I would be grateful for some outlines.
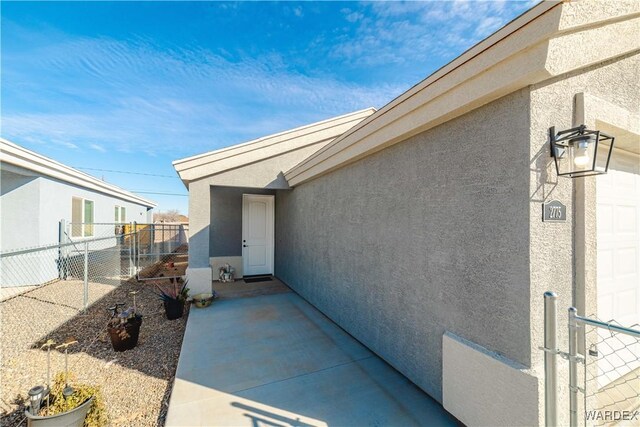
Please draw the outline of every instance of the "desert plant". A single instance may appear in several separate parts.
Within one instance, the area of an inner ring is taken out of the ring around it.
[[[170,286],[162,287],[157,284],[155,286],[158,292],[155,292],[158,297],[164,302],[179,301],[183,303],[188,299],[189,288],[187,286],[188,280],[186,281],[180,286],[178,280],[173,280],[172,278]]]
[[[168,320],[174,320],[182,317],[184,309],[185,303],[187,301],[189,289],[187,286],[187,280],[181,286],[178,280],[172,279],[170,281],[170,285],[162,287],[156,284],[156,288],[158,292],[155,292],[158,297],[163,301],[166,316]]]
[[[93,396],[93,401],[84,423],[84,427],[100,427],[108,424],[108,418],[103,397],[99,386],[90,385],[77,382],[76,378],[73,374],[69,374],[68,378],[64,372],[59,372],[54,378],[50,393],[50,406],[41,408],[40,415],[50,416],[70,411],[76,408],[84,403]],[[65,396],[64,391],[68,384],[73,387],[73,395]]]

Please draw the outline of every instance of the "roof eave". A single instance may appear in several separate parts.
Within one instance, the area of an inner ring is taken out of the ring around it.
[[[157,203],[139,196],[113,185],[100,180],[90,175],[72,168],[61,163],[15,144],[5,139],[0,138],[0,161],[9,164],[46,176],[91,190],[95,191],[133,203],[150,208],[156,207]]]
[[[631,20],[638,14],[638,6],[631,3],[618,14],[610,9],[597,9],[592,2],[574,2],[569,5],[575,9],[563,14],[564,2],[543,2],[523,14],[400,96],[347,132],[285,173],[285,177],[292,187],[332,171],[454,118],[516,90],[547,79],[630,51],[634,45],[595,38],[593,42],[603,44],[603,49],[594,48],[593,43],[585,46],[591,53],[583,58],[575,55],[562,55],[557,48],[562,46],[560,39],[588,28],[606,25],[635,25]]]

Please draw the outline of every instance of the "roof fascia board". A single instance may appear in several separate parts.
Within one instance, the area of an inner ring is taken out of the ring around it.
[[[234,157],[225,161],[220,165],[212,165],[212,162],[193,168],[183,171],[179,173],[181,179],[185,182],[192,182],[203,178],[221,174],[231,170],[257,163],[311,146],[329,142],[337,137],[335,132],[326,132],[327,137],[323,139],[319,138],[293,147],[286,147],[270,146],[260,150],[260,154],[247,162],[246,155],[242,158]],[[208,167],[215,167],[215,171],[204,171]]]
[[[285,177],[292,187],[350,163],[460,115],[516,90],[579,67],[583,67],[603,60],[603,56],[612,57],[628,52],[631,47],[627,44],[615,49],[593,49],[593,44],[586,47],[597,53],[586,60],[578,55],[573,56],[573,62],[565,58],[557,49],[561,35],[569,36],[588,27],[595,28],[607,25],[620,25],[630,31],[634,24],[630,19],[639,4],[632,4],[621,12],[615,10],[607,12],[593,13],[600,21],[586,21],[582,14],[594,6],[592,1],[583,3],[579,12],[572,10],[570,14],[581,16],[577,22],[565,18],[565,3],[541,3],[493,35],[383,108],[354,128],[285,173]],[[474,52],[476,57],[462,58]],[[445,74],[441,74],[449,67],[454,67]],[[527,25],[535,20],[535,25]]]
[[[374,113],[376,109],[371,108],[306,126],[273,136],[261,138],[259,144],[253,143],[232,147],[216,153],[174,166],[180,177],[185,185],[196,180],[221,173],[244,166],[252,164],[294,151],[315,145],[323,146],[342,134],[368,116]]]
[[[155,202],[139,197],[116,186],[101,181],[96,178],[82,172],[76,170],[54,160],[19,146],[4,139],[0,139],[0,161],[17,166],[24,169],[84,188],[99,192],[140,205],[152,208],[158,206]]]
[[[480,75],[442,96],[413,110],[410,115],[405,116],[373,131],[355,144],[346,145],[332,153],[326,153],[324,157],[313,164],[308,164],[303,167],[297,167],[286,173],[285,177],[292,187],[329,172],[400,142],[443,123],[528,85],[531,80],[542,81],[549,75],[543,70],[532,70],[531,74],[510,76],[509,83],[494,87],[495,80],[485,75]],[[523,53],[523,61],[531,60],[536,56],[543,55],[546,49],[529,50],[530,57]],[[503,72],[505,77],[512,71],[510,62],[498,68]],[[478,96],[479,90],[483,93]]]
[[[544,39],[545,35],[555,28],[559,19],[559,13],[554,14],[546,13],[561,4],[557,2],[544,2],[519,17],[482,42],[476,45],[420,83],[416,85],[352,129],[284,174],[291,187],[299,184],[322,172],[326,173],[334,169],[341,160],[331,162],[323,167],[316,167],[344,150],[351,145],[361,141],[411,113],[432,100],[449,92],[457,85],[473,77],[483,70],[487,70],[501,61],[505,61],[515,50],[522,51]],[[410,134],[415,134],[416,120],[409,118],[409,127],[401,130],[401,134],[393,137],[385,142],[383,149],[404,139]],[[529,26],[530,21],[545,16],[544,25]],[[524,34],[515,40],[507,37],[519,30],[524,30]],[[435,123],[443,123],[437,116],[430,118]],[[492,55],[480,55],[490,49]],[[420,126],[425,130],[429,126]],[[353,161],[363,157],[359,155]]]
[[[371,132],[378,130],[389,122],[396,120],[407,112],[423,103],[426,99],[440,95],[459,82],[463,81],[476,73],[483,67],[487,68],[511,54],[514,46],[500,46],[500,51],[492,52],[492,55],[478,56],[484,51],[493,47],[500,41],[507,38],[511,34],[545,13],[561,2],[544,2],[525,13],[483,41],[477,44],[452,61],[435,72],[428,77],[399,96],[333,142],[284,174],[295,176],[295,170],[312,161],[344,140],[359,140]],[[525,40],[525,44],[520,46],[520,50],[532,45],[541,40],[545,33],[535,28],[527,28],[528,33],[521,38]],[[466,65],[466,73],[459,69]],[[467,64],[471,60],[477,61],[472,65]],[[453,71],[458,71],[456,76],[451,75]],[[428,93],[423,92],[428,88]]]
[[[181,165],[211,156],[222,155],[231,152],[243,152],[248,151],[264,145],[260,143],[276,143],[288,140],[303,135],[313,134],[317,128],[322,129],[329,125],[334,126],[346,122],[350,122],[356,120],[361,120],[362,117],[366,117],[376,111],[373,107],[365,109],[313,123],[292,129],[258,138],[244,143],[234,145],[216,150],[181,159],[172,162],[177,171],[184,170],[190,166],[181,166]]]
[[[250,145],[240,144],[242,146],[231,147],[223,153],[212,154],[206,157],[202,157],[189,162],[175,167],[183,178],[185,171],[218,162],[239,157],[259,150],[263,150],[273,148],[277,149],[277,145],[282,145],[293,140],[306,138],[309,140],[303,146],[311,144],[331,138],[334,138],[344,132],[345,124],[349,129],[356,123],[362,120],[362,116],[356,116],[347,120],[337,121],[329,126],[309,128],[288,135],[286,139],[280,137],[276,138],[269,137],[261,138],[260,145],[254,142]],[[237,160],[237,163],[243,164],[242,160]]]

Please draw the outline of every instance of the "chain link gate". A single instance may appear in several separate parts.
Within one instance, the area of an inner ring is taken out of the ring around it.
[[[589,317],[580,316],[574,307],[568,308],[568,351],[561,351],[557,344],[557,295],[553,292],[545,292],[544,297],[544,347],[540,347],[545,353],[544,363],[545,375],[545,426],[558,426],[558,392],[557,361],[558,355],[569,362],[569,418],[571,427],[577,427],[582,419],[583,426],[628,425],[640,425],[640,326],[624,327],[612,320],[607,322]],[[578,409],[581,395],[584,413],[581,418]],[[583,355],[578,352],[579,342],[585,350]]]
[[[91,235],[96,238],[119,236],[123,245],[131,249],[133,269],[130,275],[141,281],[154,279],[156,274],[161,270],[161,264],[177,256],[185,259],[188,252],[188,224],[180,223],[155,223],[151,224],[134,222],[128,223],[95,223],[91,224],[77,223],[67,223],[61,222],[61,240],[68,241],[73,241],[76,237],[89,230]],[[174,273],[177,278],[179,273]]]

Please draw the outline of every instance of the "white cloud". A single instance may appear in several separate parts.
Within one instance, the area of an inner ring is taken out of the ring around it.
[[[207,50],[177,50],[162,53],[146,42],[120,42],[109,39],[64,39],[39,49],[5,55],[4,64],[16,64],[47,77],[36,84],[32,82],[26,87],[20,85],[21,96],[40,100],[44,105],[35,112],[26,113],[6,108],[3,112],[3,135],[9,138],[27,138],[46,141],[56,135],[74,143],[77,147],[100,151],[106,147],[121,152],[141,151],[150,154],[170,148],[185,153],[204,151],[370,106],[381,107],[406,88],[385,84],[370,86],[344,82],[332,77],[310,76],[288,70],[281,57],[275,54],[260,58],[248,58],[239,62],[232,62]],[[18,85],[10,76],[20,74],[20,68],[12,68],[2,90],[18,92]],[[46,98],[41,96],[41,92],[49,92],[55,87],[56,96]]]
[[[354,34],[345,35],[331,51],[331,56],[361,65],[376,65],[410,63],[417,65],[435,61],[441,63],[451,59],[505,24],[519,12],[526,10],[531,5],[522,1],[477,1],[457,0],[455,1],[378,1],[359,5],[355,11],[354,8],[341,10],[346,20],[359,23]],[[357,15],[359,19],[348,19]]]
[[[332,28],[317,36],[307,48],[341,66],[352,64],[362,82],[350,82],[319,72],[310,75],[294,71],[280,55],[274,53],[256,57],[235,57],[197,48],[158,49],[152,42],[138,39],[125,42],[106,38],[82,38],[43,32],[29,36],[38,39],[37,48],[9,51],[3,48],[3,135],[9,138],[48,142],[70,149],[100,151],[99,147],[111,151],[156,153],[160,150],[174,150],[176,157],[209,150],[370,106],[381,107],[414,83],[428,74],[429,67],[440,66],[513,17],[516,11],[525,7],[523,2],[378,2],[352,5],[339,11],[344,27]],[[384,70],[402,77],[391,76],[388,83],[367,79],[369,71]],[[14,108],[11,98],[33,100],[29,111]],[[299,6],[291,9],[291,13],[303,14],[304,10]],[[26,76],[41,76],[40,80],[28,80]]]

